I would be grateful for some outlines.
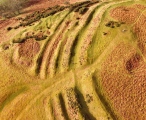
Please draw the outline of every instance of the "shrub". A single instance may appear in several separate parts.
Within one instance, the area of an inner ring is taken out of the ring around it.
[[[88,10],[90,8],[85,7],[81,7],[83,8],[79,9],[79,13],[81,14],[85,14]]]
[[[11,27],[8,27],[7,30],[9,31],[14,28]]]
[[[20,26],[15,26],[14,29],[18,29],[19,27]]]

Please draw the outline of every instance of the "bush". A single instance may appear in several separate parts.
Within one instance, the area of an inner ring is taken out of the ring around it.
[[[79,9],[79,13],[81,14],[85,14],[88,10],[90,8],[85,7],[81,7],[83,8]]]
[[[7,29],[9,32],[12,28],[13,27],[8,27]]]

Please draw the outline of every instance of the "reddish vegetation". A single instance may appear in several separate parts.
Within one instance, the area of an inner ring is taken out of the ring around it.
[[[30,39],[26,40],[24,43],[20,43],[19,48],[19,53],[21,57],[31,58],[35,56],[39,51],[40,50],[40,46],[39,43],[32,39]]]
[[[136,54],[130,58],[126,63],[126,68],[129,72],[133,70],[134,68],[138,67],[140,59],[141,59],[139,54]]]
[[[139,55],[135,51],[133,47],[132,49],[132,46],[122,43],[119,45],[117,45],[117,49],[116,47],[111,54],[103,64],[101,75],[102,79],[102,83],[103,87],[107,94],[114,108],[120,115],[124,120],[142,120],[146,117],[144,114],[145,109],[144,106],[145,102],[144,95],[146,95],[144,92],[146,89],[146,80],[145,82],[146,76],[146,71],[145,69],[146,65]],[[127,71],[127,63],[131,64]]]
[[[146,30],[145,32],[146,24],[146,19],[145,15],[141,15],[141,16],[133,28],[134,34],[135,32],[138,39],[138,44],[139,48],[142,52],[145,57],[146,55],[146,43],[145,45],[146,39]]]
[[[134,23],[136,19],[137,19],[140,14],[140,10],[139,12],[136,8],[131,7],[127,7],[121,6],[122,7],[118,7],[112,10],[111,12],[111,16],[116,19],[117,19],[122,22],[130,23]]]
[[[134,7],[141,10],[145,10],[146,8],[146,6],[139,4],[135,4]]]
[[[18,50],[19,54],[19,57],[18,55],[16,59],[17,62],[15,63],[29,67],[32,66],[33,62],[33,60],[35,56],[39,51],[40,50],[40,46],[38,42],[37,42],[33,39],[28,39],[22,43],[19,44],[19,52]]]
[[[143,113],[146,111],[145,105],[146,103],[145,95],[146,97],[146,92],[145,94],[146,88],[146,64],[143,59],[144,58],[140,55],[141,54],[136,52],[136,48],[133,47],[127,43],[122,43],[118,45],[117,44],[117,48],[115,48],[111,54],[103,64],[102,67],[101,78],[102,76],[102,83],[103,87],[107,94],[111,103],[119,115],[125,120],[143,120],[146,118],[146,114]],[[118,20],[131,24],[135,21],[136,21],[138,17],[141,14],[134,8],[128,7],[127,6],[125,11],[125,7],[119,7],[112,10],[111,15],[112,17],[117,19]],[[146,55],[146,47],[144,43],[145,43],[146,38],[145,27],[146,29],[145,17],[143,14],[134,25],[133,30],[137,37],[137,45],[138,47],[141,51],[144,56]]]

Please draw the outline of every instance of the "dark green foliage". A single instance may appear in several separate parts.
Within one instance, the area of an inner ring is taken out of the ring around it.
[[[79,8],[80,9],[83,7],[78,7],[74,9],[74,12],[79,12]]]
[[[10,44],[4,44],[2,48],[4,49],[2,50],[8,50],[10,46]]]
[[[86,2],[82,2],[76,3],[71,5],[70,8],[71,12],[73,10],[76,12],[80,11],[79,10],[83,5],[91,3],[90,1],[84,1]]]
[[[14,29],[20,28],[19,27],[19,26],[15,26]]]
[[[53,7],[48,7],[48,8],[41,11],[37,11],[29,15],[28,15],[23,19],[21,19],[21,24],[20,22],[19,27],[21,26],[25,27],[23,26],[31,26],[31,24],[41,19],[42,18],[44,18],[55,14],[59,12],[64,10],[65,9],[69,8],[71,12],[72,11],[79,12],[81,14],[85,14],[88,10],[89,8],[88,7],[96,3],[98,1],[84,1],[86,2],[81,2],[77,3],[67,6],[61,6],[57,5]]]
[[[35,37],[34,35],[35,40],[38,41],[46,39],[48,37],[45,35],[41,36],[41,37],[36,35]]]
[[[19,39],[15,39],[14,38],[13,43],[23,43],[26,39],[27,38],[20,39],[22,38],[17,38]]]
[[[78,26],[79,25],[79,21],[78,20],[75,24],[75,26]]]
[[[7,30],[9,31],[14,28],[11,27],[8,27]]]
[[[75,19],[79,20],[81,18],[78,17]]]
[[[95,1],[88,1],[77,3],[74,4],[70,6],[70,10],[74,10],[74,12],[80,12],[78,11],[82,8],[86,8],[87,9],[86,7],[89,7],[93,5],[94,4],[100,2],[97,0]]]
[[[103,35],[107,35],[109,33],[103,32]]]
[[[35,39],[36,41],[40,41],[45,39],[49,36],[46,35],[41,31],[38,33],[31,32],[29,33],[30,32],[26,33],[25,37],[20,37],[13,40],[13,43],[22,43],[28,39]]]
[[[79,13],[83,15],[84,14],[88,11],[89,8],[85,7],[84,7],[80,9],[79,8]]]
[[[48,16],[56,14],[56,13],[61,11],[67,8],[67,6],[61,6],[57,5],[51,8],[50,7],[47,9],[42,10],[44,11],[37,11],[29,15],[27,15],[24,19],[20,19],[22,20],[20,24],[18,25],[21,26],[31,26],[31,24],[41,19],[42,18],[48,17]]]
[[[122,26],[120,25],[125,23],[122,22],[110,21],[106,23],[105,26],[108,27],[113,28],[118,27]]]

